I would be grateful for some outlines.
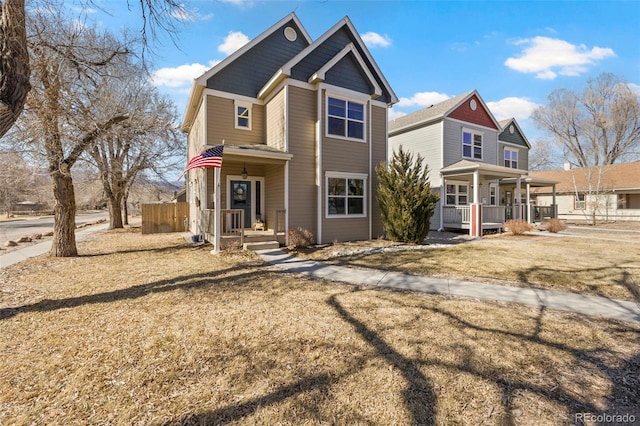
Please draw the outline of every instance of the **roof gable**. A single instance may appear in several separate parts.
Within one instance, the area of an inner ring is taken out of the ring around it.
[[[498,137],[499,141],[521,146],[525,147],[530,150],[531,146],[528,140],[522,131],[520,127],[515,118],[511,118],[500,121],[499,124],[502,130]]]
[[[444,114],[447,117],[493,129],[500,130],[502,129],[491,113],[486,105],[475,89],[471,94],[471,95],[463,99],[455,106],[450,110]]]
[[[345,57],[345,53],[350,53],[355,61],[349,64],[352,71],[354,63],[361,68],[360,74],[371,83],[370,87],[374,89],[374,96],[389,104],[397,102],[397,97],[391,88],[347,16],[336,24],[305,49],[281,67],[273,76],[269,82],[260,92],[260,97],[265,97],[268,92],[275,87],[277,83],[288,77],[305,82],[318,82],[314,75],[322,72],[326,74],[328,70],[337,65],[345,66],[349,63],[340,61]],[[343,85],[346,83],[336,78],[331,84]],[[378,94],[376,88],[380,89]],[[332,65],[327,67],[327,63]],[[344,50],[348,48],[348,52]]]

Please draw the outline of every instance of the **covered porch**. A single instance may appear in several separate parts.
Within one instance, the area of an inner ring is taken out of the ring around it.
[[[469,230],[469,235],[475,237],[482,236],[485,230],[501,230],[508,219],[523,219],[531,222],[535,215],[549,214],[554,215],[554,211],[547,212],[535,211],[531,205],[529,189],[532,182],[528,180],[527,171],[494,165],[463,160],[442,169],[440,174],[442,185],[440,205],[440,230],[449,229],[462,229]],[[523,188],[527,190],[523,198]]]
[[[288,217],[287,213],[288,165],[292,155],[267,145],[261,144],[232,145],[224,144],[223,159],[221,168],[205,168],[203,174],[192,182],[196,201],[191,207],[195,209],[198,220],[197,233],[214,245],[213,252],[219,252],[222,248],[237,245],[243,246],[248,243],[269,242],[285,244]],[[203,151],[211,147],[204,145]]]

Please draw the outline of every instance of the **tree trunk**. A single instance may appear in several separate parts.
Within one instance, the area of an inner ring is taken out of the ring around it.
[[[123,219],[124,225],[129,225],[128,218],[128,201],[127,203],[128,196],[125,196],[123,202]]]
[[[25,7],[24,0],[7,0],[1,5],[0,14],[0,137],[4,136],[13,125],[23,110],[26,99],[31,87],[29,80],[30,75],[29,58],[27,47],[25,21]]]
[[[50,256],[57,257],[68,257],[77,256],[77,251],[75,235],[75,219],[76,209],[74,189],[71,175],[57,170],[51,174],[53,184],[54,206],[54,231]]]
[[[122,206],[123,194],[120,192],[114,192],[109,199],[108,202],[110,217],[109,229],[123,229],[122,210]]]

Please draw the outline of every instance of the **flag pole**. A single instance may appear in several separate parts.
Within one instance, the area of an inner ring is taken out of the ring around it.
[[[220,188],[221,168],[214,168],[214,236],[214,249],[211,254],[218,254],[222,248],[220,246],[221,242],[221,237],[220,233],[221,229],[221,192]],[[224,147],[224,140],[222,140],[222,144]]]

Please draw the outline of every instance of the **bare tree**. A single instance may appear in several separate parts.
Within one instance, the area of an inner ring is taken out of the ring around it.
[[[35,180],[36,169],[28,164],[16,152],[8,152],[6,153],[0,153],[0,164],[4,165],[0,169],[0,197],[2,201],[2,208],[6,213],[9,218],[13,204],[21,199],[25,198],[29,192],[30,187],[34,184]]]
[[[111,35],[99,33],[93,28],[69,22],[59,11],[48,9],[36,11],[29,21],[29,44],[33,71],[32,80],[33,87],[28,97],[25,118],[29,123],[24,127],[31,135],[31,143],[40,145],[48,166],[48,172],[52,179],[54,206],[54,233],[50,255],[55,256],[77,256],[75,237],[75,218],[76,210],[74,189],[71,170],[82,154],[115,125],[128,119],[125,109],[115,104],[110,110],[95,108],[102,102],[94,88],[103,80],[107,65],[121,57],[128,55],[130,51]]]
[[[549,140],[543,139],[534,141],[529,152],[528,164],[529,170],[533,170],[537,171],[542,170],[547,170],[560,167],[562,166],[562,161],[558,161],[558,156],[555,152],[553,144]]]
[[[127,63],[121,65],[129,70],[123,73],[129,77],[125,80],[117,79],[105,79],[103,99],[119,98],[114,101],[119,104],[127,105],[129,119],[102,136],[97,141],[87,152],[95,166],[99,169],[104,192],[108,200],[111,228],[123,228],[123,205],[126,201],[129,190],[141,172],[154,171],[161,175],[164,167],[170,166],[177,154],[184,151],[184,139],[178,129],[176,121],[177,116],[173,103],[159,95],[156,88],[149,84],[147,76],[142,67]]]
[[[30,89],[30,69],[28,49],[26,37],[26,13],[24,0],[0,0],[0,137],[4,136],[13,125],[22,112]],[[188,12],[182,2],[175,0],[138,0],[138,5],[143,21],[140,31],[143,49],[143,56],[150,39],[156,39],[158,30],[168,33],[173,40],[176,30],[176,16],[184,16]],[[85,4],[94,4],[93,0],[87,0]],[[136,2],[132,0],[127,4]],[[47,1],[42,0],[43,4]]]
[[[609,73],[604,73],[589,81],[583,93],[579,94],[566,89],[559,89],[549,94],[549,105],[537,108],[533,114],[534,121],[539,128],[547,132],[563,150],[566,160],[575,166],[587,167],[613,164],[638,149],[640,142],[640,100],[621,79]]]

